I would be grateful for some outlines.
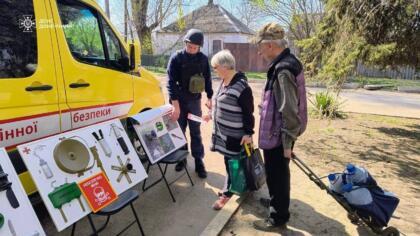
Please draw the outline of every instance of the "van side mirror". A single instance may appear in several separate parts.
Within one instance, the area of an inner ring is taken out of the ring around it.
[[[127,57],[122,57],[124,58],[121,58],[118,60],[118,64],[122,66],[121,67],[122,70],[127,72],[130,71],[131,66],[130,63],[130,59]]]
[[[135,49],[133,44],[130,44],[130,70],[134,70],[136,66],[136,59],[135,61],[136,56]]]
[[[130,58],[130,70],[137,72],[139,71],[139,67],[141,62],[141,53],[140,44],[138,40],[134,40],[129,46]]]

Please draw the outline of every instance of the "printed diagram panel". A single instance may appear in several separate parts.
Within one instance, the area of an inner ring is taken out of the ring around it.
[[[19,151],[58,230],[61,231],[87,215],[91,210],[78,185],[83,181],[99,173],[103,172],[112,187],[118,195],[139,183],[147,177],[144,169],[120,121],[117,119],[94,125],[18,146]],[[98,190],[96,197],[100,200],[104,195],[103,191]]]
[[[9,236],[23,235],[34,236],[43,236],[45,233],[21,184],[17,174],[4,148],[0,148],[0,223],[0,235]]]
[[[146,111],[131,117],[131,119],[134,128],[148,157],[150,162],[153,164],[157,162],[185,145],[186,141],[185,137],[178,123],[178,122],[171,120],[171,112],[172,108],[171,105],[165,105],[158,108]]]

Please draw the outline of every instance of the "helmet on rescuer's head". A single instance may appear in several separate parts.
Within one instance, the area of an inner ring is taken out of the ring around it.
[[[192,43],[193,44],[198,45],[201,47],[203,46],[204,38],[203,32],[197,29],[190,29],[187,33],[184,38],[184,42]]]

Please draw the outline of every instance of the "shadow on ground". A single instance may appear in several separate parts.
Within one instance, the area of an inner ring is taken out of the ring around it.
[[[318,212],[313,207],[306,203],[296,199],[292,199],[291,202],[290,209],[291,215],[287,231],[277,232],[282,235],[347,235],[343,224],[331,217],[329,217]],[[242,222],[237,222],[239,219],[233,218],[226,227],[222,235],[247,235],[247,233],[251,233],[255,235],[260,235],[259,232],[252,228],[252,222],[257,219],[263,219],[267,217],[268,213],[268,209],[264,208],[259,202],[259,200],[262,196],[266,197],[263,193],[267,190],[265,186],[262,191],[251,193],[241,207],[240,213]],[[235,225],[235,230],[229,228],[229,225]],[[238,227],[241,223],[243,227]]]
[[[319,165],[321,163],[330,168],[340,168],[333,171],[340,171],[347,163],[352,162],[359,163],[369,169],[371,167],[382,163],[387,165],[386,169],[375,169],[374,176],[385,176],[391,173],[406,182],[412,184],[411,188],[415,191],[420,191],[420,164],[419,160],[420,154],[420,125],[411,123],[404,120],[403,124],[389,124],[385,127],[383,123],[367,120],[360,121],[356,119],[345,121],[332,121],[329,123],[325,122],[327,127],[310,127],[308,132],[317,133],[306,140],[298,142],[298,149],[302,150],[308,157],[309,164],[315,156]]]

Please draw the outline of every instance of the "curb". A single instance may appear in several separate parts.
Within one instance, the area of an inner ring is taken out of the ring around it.
[[[372,85],[367,85],[363,86],[364,89],[369,90],[378,90],[389,87],[394,87],[394,85],[390,84],[370,84]]]
[[[400,92],[411,93],[420,93],[420,87],[417,87],[413,86],[415,87],[403,86],[398,86],[397,90]]]
[[[201,236],[212,236],[219,235],[225,226],[236,212],[239,208],[240,206],[249,195],[249,193],[247,193],[240,197],[234,194],[232,197],[228,202],[217,214],[213,219],[206,227],[200,235]]]

